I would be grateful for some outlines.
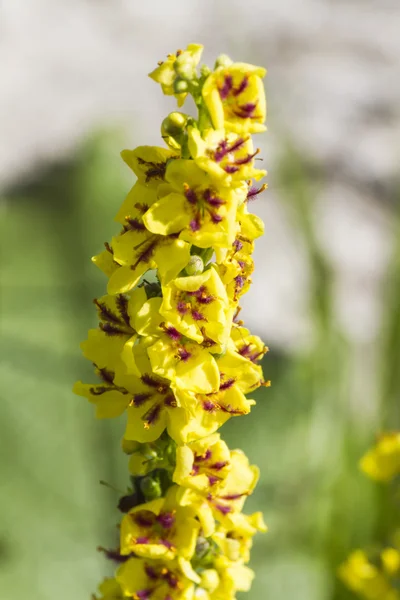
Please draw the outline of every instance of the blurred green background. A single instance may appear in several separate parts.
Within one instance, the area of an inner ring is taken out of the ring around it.
[[[96,320],[92,299],[104,292],[105,278],[88,260],[118,228],[112,220],[133,179],[119,158],[120,140],[116,134],[100,133],[91,137],[69,161],[60,162],[9,188],[1,200],[1,336],[3,356],[1,366],[1,421],[0,444],[2,463],[0,507],[0,587],[2,600],[85,600],[111,568],[95,546],[115,544],[118,492],[98,484],[102,479],[124,492],[127,484],[127,461],[119,447],[124,421],[95,422],[92,406],[70,392],[75,379],[90,380],[91,368],[80,355],[79,344]],[[381,293],[381,322],[374,348],[375,359],[368,403],[356,401],[354,373],[358,352],[335,317],[333,290],[334,272],[321,244],[314,223],[315,193],[326,177],[292,145],[287,144],[270,183],[288,215],[294,235],[302,239],[309,270],[307,313],[313,330],[309,345],[298,350],[276,344],[267,356],[263,367],[273,386],[258,393],[256,406],[247,418],[232,419],[222,429],[230,447],[241,447],[261,468],[261,479],[255,494],[247,501],[246,512],[262,509],[270,532],[257,537],[251,562],[258,575],[248,597],[253,600],[346,600],[352,597],[336,579],[336,568],[352,548],[380,543],[394,525],[393,508],[384,490],[366,479],[358,470],[357,462],[380,428],[400,428],[400,235],[393,235],[391,257]],[[394,197],[389,212],[399,234],[398,199]],[[268,208],[268,192],[252,207],[256,213],[261,202]],[[251,310],[252,290],[245,301]]]

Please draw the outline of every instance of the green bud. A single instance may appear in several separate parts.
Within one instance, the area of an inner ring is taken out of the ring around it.
[[[162,496],[162,491],[160,483],[157,479],[155,479],[150,476],[145,476],[140,482],[140,489],[144,496],[147,501],[151,500],[156,499]]]
[[[221,54],[217,59],[215,63],[215,68],[222,67],[227,67],[234,63],[233,62],[228,55],[224,54]]]
[[[141,454],[146,461],[153,461],[157,459],[158,459],[158,455],[156,451],[152,448],[150,444],[144,444],[142,448],[141,449]]]
[[[188,118],[188,116],[180,112],[176,111],[171,113],[162,121],[161,128],[161,132],[162,136],[167,136],[176,137],[182,134],[185,128]]]
[[[211,70],[207,65],[203,64],[202,66],[201,64],[200,72],[202,77],[208,77],[209,74],[210,76]]]
[[[178,77],[174,82],[173,86],[174,88],[174,93],[179,94],[188,92],[188,84],[185,80]]]
[[[197,255],[192,255],[186,267],[185,268],[186,273],[190,276],[194,275],[198,275],[202,273],[204,269],[204,265],[203,261],[201,257]]]
[[[175,71],[179,77],[185,80],[190,80],[194,78],[196,74],[195,64],[193,62],[190,58],[188,58],[186,53],[182,53],[181,55],[177,57],[174,63],[174,67]]]
[[[164,457],[167,462],[171,465],[175,465],[176,461],[176,445],[174,444],[169,444],[165,450]]]

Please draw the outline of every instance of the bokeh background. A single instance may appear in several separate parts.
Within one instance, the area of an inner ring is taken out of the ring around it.
[[[258,394],[258,404],[249,417],[231,420],[222,430],[231,446],[241,446],[263,471],[259,485],[246,510],[263,509],[270,531],[256,540],[252,565],[258,574],[248,598],[255,600],[345,600],[352,597],[335,577],[336,567],[353,547],[371,547],[383,540],[393,526],[393,515],[386,492],[361,475],[356,464],[379,430],[400,428],[400,3],[396,0],[213,0],[68,0],[1,0],[0,5],[0,191],[1,245],[1,362],[0,596],[2,600],[86,600],[110,567],[95,546],[115,543],[118,491],[99,485],[101,478],[122,492],[127,488],[126,461],[119,448],[123,422],[95,422],[92,407],[70,393],[73,380],[90,378],[90,368],[80,355],[79,344],[95,321],[92,299],[103,292],[106,281],[89,260],[118,229],[112,218],[134,180],[118,156],[121,148],[160,143],[159,124],[175,106],[146,75],[168,53],[193,41],[206,45],[204,59],[211,67],[218,53],[225,52],[235,59],[268,66],[269,134],[258,136],[270,188],[252,207],[266,222],[266,236],[257,242],[255,283],[243,302],[245,322],[270,345],[264,369],[273,387]]]

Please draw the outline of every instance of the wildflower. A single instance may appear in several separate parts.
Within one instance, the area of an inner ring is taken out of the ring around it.
[[[239,354],[254,363],[259,362],[268,351],[268,349],[259,337],[251,334],[247,328],[234,324],[231,331],[231,337]]]
[[[233,131],[240,134],[261,132],[265,130],[264,122],[266,117],[266,104],[263,84],[261,79],[266,75],[266,69],[243,63],[233,63],[232,65],[218,67],[208,78],[205,83],[202,91],[204,100],[210,113],[214,128],[219,129],[224,128],[228,131]]]
[[[156,203],[151,206],[143,218],[146,228],[153,233],[164,235],[179,234],[180,239],[203,248],[214,247],[226,247],[233,243],[236,229],[235,221],[238,203],[244,200],[244,193],[241,186],[234,187],[221,187],[216,185],[207,173],[198,167],[193,160],[179,159],[169,163],[164,177],[169,185],[161,187],[164,194]]]
[[[191,155],[198,166],[217,180],[221,181],[225,184],[238,180],[242,180],[253,179],[258,180],[266,175],[266,171],[254,168],[254,160],[260,149],[254,151],[251,135],[241,135],[230,132],[226,133],[223,129],[219,130],[208,129],[201,135],[200,131],[193,127],[188,129],[189,143],[189,148]]]
[[[219,388],[220,378],[217,363],[207,346],[199,344],[183,337],[175,328],[166,326],[166,333],[147,349],[148,354],[153,372],[172,381],[180,390],[192,390],[199,393],[211,393]]]
[[[167,320],[182,334],[201,344],[205,338],[211,339],[218,345],[217,352],[222,350],[222,346],[226,343],[229,336],[231,324],[229,317],[229,302],[225,288],[215,268],[211,268],[201,274],[187,277],[180,277],[163,287],[163,299],[160,309],[161,315]]]
[[[232,528],[231,516],[241,511],[247,497],[251,494],[255,487],[259,477],[259,471],[257,467],[249,464],[248,458],[241,450],[233,450],[230,454],[231,470],[222,484],[214,490],[210,489],[204,492],[200,493],[189,488],[180,490],[180,497],[179,501],[182,506],[190,506],[194,509],[201,524],[205,537],[212,535],[215,530],[215,521]]]
[[[175,561],[150,560],[141,558],[131,558],[121,565],[117,571],[116,578],[124,593],[124,597],[129,597],[135,600],[164,600],[167,598],[173,600],[192,600],[194,591],[194,583],[185,577],[179,563]]]
[[[226,478],[231,468],[230,457],[230,453],[226,444],[220,438],[219,434],[215,434],[178,447],[176,453],[176,466],[173,479],[178,485],[200,491],[204,492],[210,488],[212,489],[221,484]]]
[[[252,545],[254,535],[258,532],[265,532],[267,529],[260,511],[251,515],[245,515],[239,512],[230,515],[229,520],[229,524],[219,525],[212,537],[220,548],[223,555],[233,562],[241,560],[246,564],[250,559],[250,552]]]
[[[128,555],[133,554],[145,558],[162,558],[166,560],[171,560],[179,556],[189,559],[194,555],[196,541],[200,527],[199,521],[195,517],[195,511],[190,507],[180,506],[176,501],[176,487],[171,487],[166,498],[161,498],[133,508],[122,520],[121,527],[121,555]]]
[[[370,477],[378,481],[389,481],[400,474],[400,432],[386,433],[380,436],[374,448],[368,451],[360,461],[360,468]]]

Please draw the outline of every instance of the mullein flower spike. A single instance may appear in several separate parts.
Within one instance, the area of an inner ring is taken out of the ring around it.
[[[100,325],[91,331],[82,346],[83,353],[94,365],[99,381],[92,384],[76,383],[74,391],[95,405],[98,418],[118,417],[126,412],[126,428],[121,448],[128,455],[131,486],[118,505],[123,514],[118,549],[102,551],[118,564],[115,577],[104,580],[95,599],[107,600],[235,600],[237,592],[249,590],[254,572],[247,566],[254,533],[267,530],[260,512],[249,515],[241,513],[246,499],[257,483],[258,471],[241,450],[230,450],[217,431],[231,417],[248,414],[254,402],[250,395],[260,386],[267,385],[259,363],[268,348],[238,320],[240,297],[249,289],[253,267],[254,240],[263,234],[263,221],[249,212],[247,203],[267,187],[253,185],[267,173],[254,165],[259,150],[254,148],[251,134],[265,130],[264,69],[243,63],[233,63],[224,55],[217,60],[214,72],[204,65],[197,71],[203,49],[199,44],[190,44],[187,49],[168,56],[150,75],[167,95],[174,95],[180,107],[190,93],[198,110],[198,118],[174,111],[162,121],[161,135],[167,147],[142,146],[122,152],[122,158],[138,178],[114,218],[123,228],[92,261],[108,276],[107,294],[94,301]]]

